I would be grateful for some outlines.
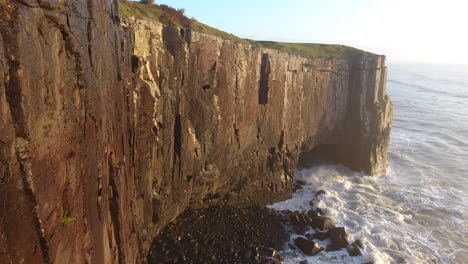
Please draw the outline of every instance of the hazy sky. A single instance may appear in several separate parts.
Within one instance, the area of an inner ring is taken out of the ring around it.
[[[306,0],[184,0],[155,0],[159,4],[167,4],[176,8],[185,8],[187,16],[195,18],[201,22],[244,38],[259,40],[272,40],[290,42],[312,42],[345,44],[381,54],[385,54],[390,61],[416,61],[468,64],[468,0]]]

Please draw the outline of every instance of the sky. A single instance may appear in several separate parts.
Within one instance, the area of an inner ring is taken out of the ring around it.
[[[165,4],[178,8],[185,8],[187,17],[192,17],[203,23],[244,38],[290,42],[300,42],[342,44],[359,48],[379,54],[387,55],[388,61],[434,62],[456,64],[468,64],[468,0],[302,0],[155,0],[159,4]]]

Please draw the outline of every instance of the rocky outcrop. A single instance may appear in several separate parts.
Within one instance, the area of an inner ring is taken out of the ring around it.
[[[195,32],[168,27],[146,20],[124,22],[119,17],[116,1],[101,1],[4,0],[0,5],[0,202],[0,263],[143,263],[152,240],[160,230],[187,208],[221,204],[237,206],[260,205],[288,198],[291,194],[293,173],[301,153],[303,161],[325,156],[368,174],[381,174],[386,168],[386,156],[392,109],[385,92],[386,70],[383,56],[367,55],[351,59],[309,59],[233,42]]]

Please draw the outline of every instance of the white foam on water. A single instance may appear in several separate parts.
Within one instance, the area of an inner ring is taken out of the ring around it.
[[[446,263],[449,252],[440,252],[441,247],[451,251],[449,245],[443,245],[435,239],[430,227],[437,224],[440,219],[428,214],[419,214],[394,200],[393,196],[402,196],[407,202],[420,202],[421,198],[426,203],[431,203],[431,196],[423,193],[400,192],[391,185],[392,176],[376,177],[363,175],[352,171],[343,166],[329,165],[322,165],[309,169],[296,170],[296,180],[306,181],[307,185],[295,192],[291,199],[268,206],[278,211],[287,210],[305,212],[313,208],[309,203],[314,198],[318,200],[317,207],[322,208],[326,216],[332,219],[334,225],[345,227],[348,234],[348,240],[352,242],[359,238],[363,244],[363,255],[358,257],[350,257],[346,249],[335,252],[321,252],[317,256],[309,257],[304,255],[298,250],[291,249],[288,245],[283,253],[286,258],[286,263],[297,263],[302,260],[307,260],[311,263],[364,263],[372,261],[377,264],[382,263]],[[327,193],[315,198],[315,192],[322,189]],[[314,240],[325,248],[329,241]],[[297,235],[293,235],[289,243],[293,243]],[[427,224],[427,230],[421,222]]]

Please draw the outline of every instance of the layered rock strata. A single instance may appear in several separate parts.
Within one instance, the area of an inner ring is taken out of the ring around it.
[[[164,226],[188,208],[222,204],[235,206],[262,205],[290,197],[294,170],[301,152],[313,156],[322,153],[354,169],[370,174],[380,174],[386,170],[386,155],[393,108],[385,92],[386,70],[383,56],[365,55],[351,59],[308,59],[226,40],[145,20],[123,21],[118,15],[118,2],[112,1],[3,0],[0,6],[0,263],[142,263],[153,239]]]

